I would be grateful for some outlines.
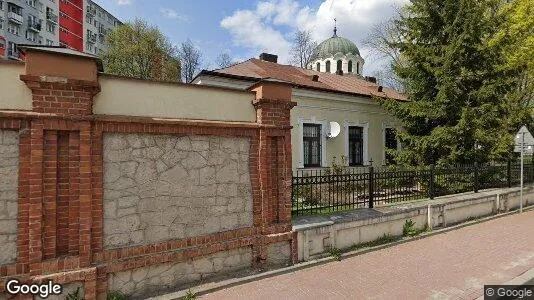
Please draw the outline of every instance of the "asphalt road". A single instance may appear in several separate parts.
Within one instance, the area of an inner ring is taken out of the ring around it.
[[[534,267],[534,210],[519,215],[515,214],[399,245],[334,262],[233,287],[202,296],[202,299],[368,299],[474,299],[482,296],[484,284],[502,284],[519,276]]]

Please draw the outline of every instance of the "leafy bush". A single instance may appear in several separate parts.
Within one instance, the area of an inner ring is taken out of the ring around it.
[[[341,250],[335,247],[331,247],[329,251],[330,256],[339,261],[341,260]]]
[[[126,298],[122,293],[115,291],[114,292],[110,292],[107,297],[107,300],[125,300]]]
[[[190,290],[188,290],[187,294],[182,298],[185,300],[191,300],[196,299],[196,296],[194,292]]]
[[[404,225],[403,228],[403,236],[406,237],[412,237],[417,235],[418,233],[418,232],[415,227],[415,222],[414,222],[410,219],[411,220],[406,220]]]
[[[319,205],[321,201],[321,194],[319,191],[315,190],[314,189],[312,185],[301,185],[303,186],[298,186],[294,191],[294,197],[300,198],[304,200],[302,200],[302,204],[306,206],[312,206]],[[320,187],[317,188],[320,190]]]
[[[83,298],[80,294],[80,287],[77,287],[77,288],[74,292],[70,293],[68,293],[65,299],[68,300],[82,300]]]

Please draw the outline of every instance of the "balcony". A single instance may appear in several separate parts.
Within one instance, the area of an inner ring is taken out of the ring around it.
[[[33,31],[36,32],[40,32],[42,28],[42,26],[41,22],[33,21],[29,20],[28,23],[28,29]]]
[[[96,16],[97,12],[95,7],[87,6],[87,10],[86,11],[88,15]]]
[[[10,11],[12,12],[8,12],[8,17],[9,21],[11,21],[15,23],[20,25],[23,24],[24,19],[23,16],[17,13]]]
[[[49,21],[56,24],[58,23],[58,15],[53,13],[53,11],[49,10],[47,10],[46,15],[47,21]]]
[[[94,34],[88,32],[86,38],[87,38],[87,42],[94,44],[95,44],[97,40],[97,36],[98,35]]]

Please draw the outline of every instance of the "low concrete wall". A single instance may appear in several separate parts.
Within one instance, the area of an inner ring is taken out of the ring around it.
[[[385,235],[394,236],[401,236],[405,222],[411,219],[415,224],[415,228],[421,230],[428,224],[431,228],[444,227],[493,214],[504,213],[519,207],[520,189],[516,188],[484,191],[476,194],[472,193],[443,197],[434,200],[405,205],[394,208],[377,208],[373,213],[363,217],[356,214],[345,214],[333,215],[328,218],[322,217],[310,217],[306,224],[294,225],[293,229],[298,232],[298,261],[308,261],[328,255],[330,249],[334,248],[341,249],[347,249],[356,245],[377,240]],[[534,203],[534,188],[530,187],[524,189],[524,207]]]

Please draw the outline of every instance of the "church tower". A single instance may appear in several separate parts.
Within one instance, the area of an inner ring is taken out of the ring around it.
[[[333,36],[319,44],[314,50],[308,68],[314,70],[321,72],[349,74],[353,75],[362,76],[363,71],[364,61],[360,54],[359,50],[353,42],[337,35],[337,23],[334,27],[334,32]]]

